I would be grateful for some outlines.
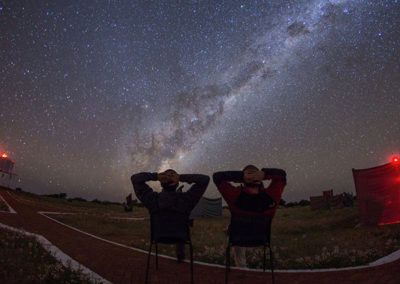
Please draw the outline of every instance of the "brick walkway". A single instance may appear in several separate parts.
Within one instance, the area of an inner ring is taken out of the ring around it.
[[[40,215],[36,212],[46,208],[36,208],[32,205],[28,206],[20,203],[13,197],[13,193],[9,194],[4,189],[0,189],[0,194],[18,214],[0,213],[0,222],[30,232],[42,235],[65,253],[80,263],[113,283],[144,283],[146,260],[146,254],[114,245],[78,232],[66,227]],[[305,272],[295,273],[283,272],[275,273],[276,284],[299,283],[338,283],[342,284],[349,283],[363,284],[368,283],[375,283],[396,284],[400,283],[400,260],[388,264],[367,268],[339,271],[309,273]],[[189,264],[179,264],[174,260],[159,258],[159,270],[155,271],[153,258],[151,264],[150,277],[151,283],[190,283],[190,269]],[[195,264],[194,269],[194,275],[195,283],[224,283],[225,270],[221,268]],[[271,283],[271,273],[248,271],[231,270],[228,283]]]

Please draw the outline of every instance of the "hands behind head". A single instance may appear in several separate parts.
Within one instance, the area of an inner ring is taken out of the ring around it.
[[[159,173],[158,174],[158,179],[161,183],[165,183],[170,185],[174,185],[179,183],[179,174],[175,173],[177,172],[169,171],[167,169],[167,171]]]
[[[265,175],[263,171],[252,169],[248,169],[243,172],[243,181],[246,183],[261,183],[264,178]]]

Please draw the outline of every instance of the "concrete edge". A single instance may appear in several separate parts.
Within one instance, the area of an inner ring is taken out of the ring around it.
[[[0,223],[0,227],[9,230],[23,234],[28,236],[35,237],[45,250],[46,250],[66,267],[70,267],[73,270],[79,270],[88,275],[92,279],[100,282],[106,284],[111,284],[111,282],[105,279],[99,275],[88,268],[84,266],[66,254],[57,247],[55,246],[43,236],[38,234],[32,233],[19,229]]]

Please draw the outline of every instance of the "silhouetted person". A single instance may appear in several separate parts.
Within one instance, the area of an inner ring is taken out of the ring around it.
[[[218,189],[228,205],[231,214],[242,216],[264,216],[268,215],[272,217],[274,216],[278,205],[280,201],[283,190],[286,184],[286,173],[284,170],[271,168],[264,168],[260,171],[255,165],[248,165],[241,171],[231,171],[217,172],[213,174],[213,180]],[[234,247],[234,253],[235,261],[237,266],[246,266],[245,247]],[[262,180],[271,180],[269,187],[264,187]],[[238,186],[231,184],[231,182],[240,183]]]
[[[208,176],[200,174],[183,174],[179,175],[176,171],[170,169],[164,172],[156,173],[144,172],[132,175],[131,179],[137,198],[144,204],[151,214],[165,210],[172,210],[184,214],[188,219],[192,210],[196,205],[207,188],[210,179]],[[185,259],[185,249],[184,244],[177,244],[176,248],[178,261],[181,262]],[[145,183],[148,181],[160,181],[163,190],[160,193],[154,192],[152,188]],[[178,189],[179,182],[183,182],[193,184],[188,191],[184,192],[181,189],[183,186]]]
[[[130,194],[126,197],[126,203],[123,203],[125,212],[132,212],[133,206],[132,193]]]

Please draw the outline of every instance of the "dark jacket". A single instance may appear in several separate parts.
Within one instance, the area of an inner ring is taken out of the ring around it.
[[[263,216],[267,215],[274,216],[284,188],[286,184],[286,171],[279,169],[263,168],[264,176],[264,180],[271,180],[269,187],[260,186],[260,193],[264,192],[274,201],[276,206],[269,208],[262,212],[252,212],[248,210],[243,210],[237,206],[237,201],[243,190],[243,185],[235,186],[230,183],[232,182],[239,183],[243,183],[243,171],[233,171],[217,172],[213,174],[213,180],[221,194],[227,203],[232,214],[247,216]]]
[[[192,210],[196,205],[207,188],[210,179],[208,176],[199,174],[184,174],[180,175],[180,181],[185,182],[190,184],[194,183],[187,192],[167,191],[163,190],[159,193],[153,191],[151,187],[146,184],[147,181],[157,181],[157,173],[142,172],[137,174],[132,175],[131,179],[136,196],[148,209],[151,214],[164,209],[172,210],[180,212],[189,216]]]

